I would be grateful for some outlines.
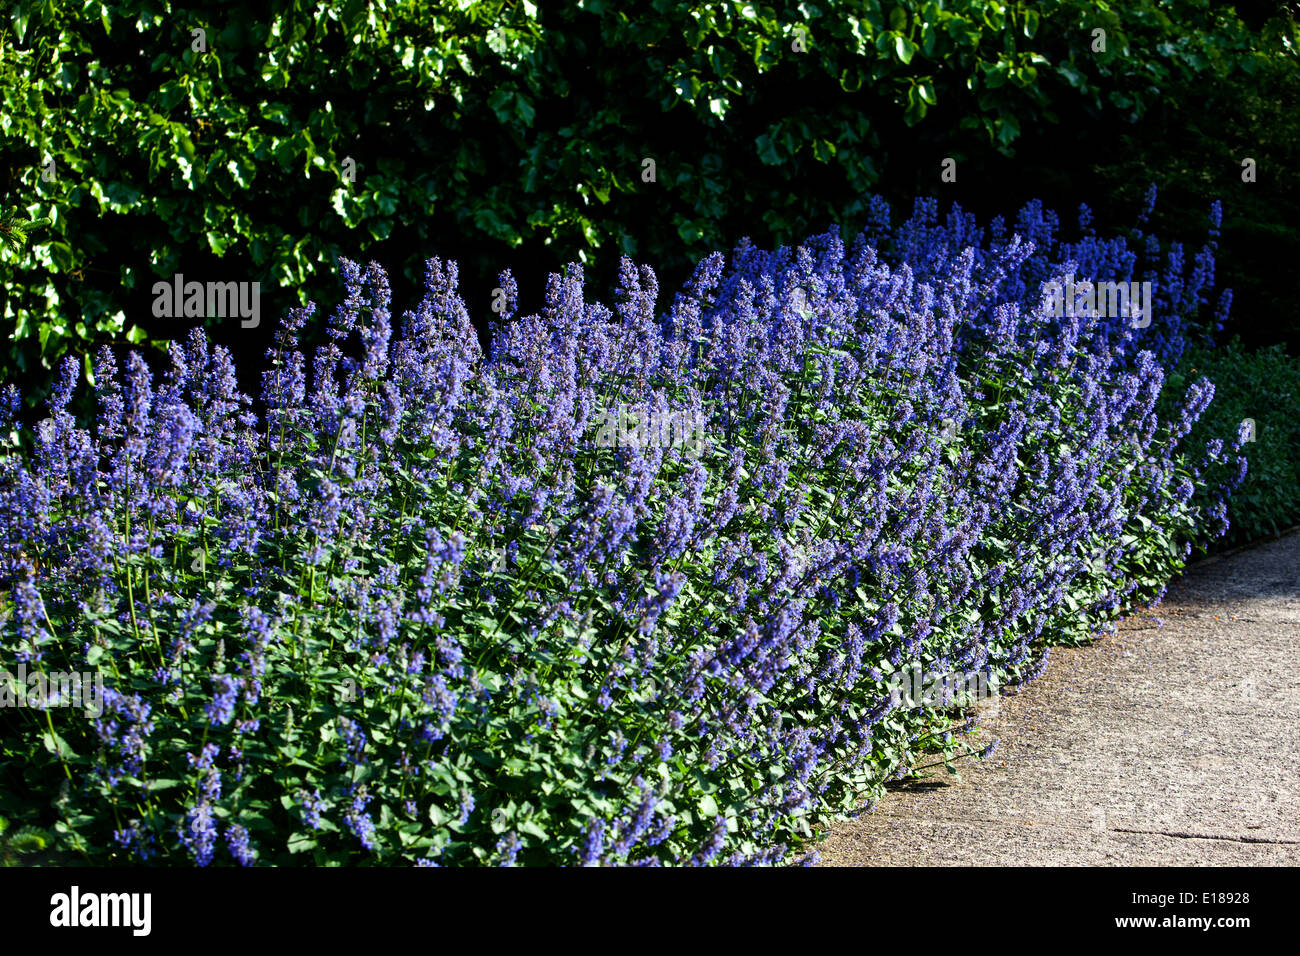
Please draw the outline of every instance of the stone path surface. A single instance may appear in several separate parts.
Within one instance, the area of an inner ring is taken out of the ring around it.
[[[1054,648],[1045,673],[1019,693],[985,705],[985,740],[1000,737],[999,750],[986,761],[962,760],[960,782],[938,766],[928,779],[897,784],[872,812],[836,826],[820,849],[822,865],[1085,865],[1300,865],[1300,532],[1265,545],[1200,563],[1170,587],[1162,605],[1119,622],[1119,631],[1085,648]]]

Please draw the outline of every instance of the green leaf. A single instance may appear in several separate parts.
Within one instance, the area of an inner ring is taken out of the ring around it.
[[[64,761],[76,757],[75,753],[62,737],[47,730],[42,734],[42,742],[45,749],[49,752],[58,756]]]
[[[289,838],[288,845],[288,851],[292,854],[298,854],[316,848],[318,844],[316,839],[308,833],[296,833]]]

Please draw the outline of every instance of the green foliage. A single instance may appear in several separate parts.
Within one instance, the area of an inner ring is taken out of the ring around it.
[[[1242,447],[1249,464],[1245,480],[1228,501],[1229,532],[1221,543],[1230,546],[1274,535],[1300,522],[1300,421],[1295,413],[1300,406],[1300,359],[1288,356],[1280,345],[1249,352],[1236,340],[1216,349],[1191,348],[1170,380],[1175,391],[1189,381],[1205,376],[1215,384],[1215,399],[1193,429],[1188,441],[1197,447],[1212,438],[1235,434],[1246,419],[1254,421],[1255,439]],[[1221,480],[1231,469],[1221,464],[1209,477]]]
[[[260,281],[264,290],[320,301],[335,290],[312,286],[318,265],[367,252],[405,265],[406,278],[416,279],[424,257],[454,247],[469,277],[495,277],[512,255],[553,263],[618,252],[652,258],[669,272],[746,233],[786,242],[832,221],[861,226],[866,191],[888,179],[937,182],[940,159],[1013,154],[1025,132],[1082,117],[1136,122],[1164,103],[1166,85],[1254,70],[1284,49],[1281,25],[1260,40],[1228,9],[1205,0],[1166,5],[1145,0],[1112,7],[1070,0],[1034,4],[922,0],[772,4],[663,0],[638,8],[597,0],[545,9],[533,3],[313,2],[276,0],[268,4],[44,0],[14,4],[0,44],[0,187],[31,197],[26,215],[53,207],[48,233],[21,254],[0,252],[8,338],[7,373],[43,374],[62,355],[109,336],[140,343],[147,334],[150,283],[195,262],[220,261],[221,278]],[[655,182],[642,181],[645,158],[656,160]],[[1095,27],[1106,30],[1106,50],[1093,52]]]
[[[48,834],[39,828],[27,826],[11,831],[9,821],[0,815],[0,866],[16,866],[30,861],[34,855],[43,852],[51,842]]]
[[[1259,53],[1242,60],[1242,69],[1228,76],[1194,72],[1167,88],[1165,102],[1145,114],[1142,124],[1125,133],[1114,155],[1097,156],[1098,195],[1110,195],[1116,208],[1135,206],[1148,180],[1160,183],[1162,200],[1152,221],[1160,234],[1183,234],[1198,227],[1199,211],[1215,199],[1223,202],[1222,250],[1217,265],[1217,283],[1234,290],[1234,320],[1229,326],[1251,346],[1282,342],[1300,344],[1300,314],[1295,309],[1291,266],[1300,256],[1300,197],[1292,185],[1290,171],[1300,167],[1300,115],[1293,104],[1300,102],[1300,74],[1293,56],[1272,58]],[[1255,182],[1243,182],[1243,160],[1255,160]]]
[[[42,217],[35,220],[30,220],[20,217],[18,207],[14,206],[0,214],[0,240],[10,248],[16,250],[20,249],[25,245],[29,232],[50,225],[51,220],[47,217]]]

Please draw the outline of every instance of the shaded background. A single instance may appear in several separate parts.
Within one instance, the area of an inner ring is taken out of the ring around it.
[[[1300,342],[1292,269],[1300,253],[1300,210],[1286,172],[1300,167],[1294,4],[1189,2],[1043,3],[828,2],[821,5],[659,2],[631,9],[597,0],[546,7],[489,1],[453,11],[407,2],[70,4],[14,4],[0,51],[4,121],[0,130],[0,201],[55,222],[0,259],[8,348],[0,372],[36,400],[63,354],[83,356],[105,341],[150,348],[182,335],[195,320],[152,317],[156,279],[262,282],[261,328],[246,331],[235,318],[203,323],[234,355],[249,390],[277,322],[290,306],[314,299],[324,317],[340,299],[337,257],[379,261],[389,270],[397,313],[416,304],[425,257],[458,259],[463,295],[482,334],[501,269],[515,273],[523,313],[540,309],[547,275],[571,260],[585,261],[592,296],[609,299],[621,254],[656,268],[664,307],[701,256],[748,236],[763,247],[792,242],[839,222],[847,239],[862,227],[869,193],[889,198],[899,219],[920,194],[1009,220],[1026,200],[1040,197],[1072,231],[1079,202],[1088,202],[1100,231],[1131,226],[1149,182],[1161,188],[1151,231],[1199,248],[1212,199],[1225,205],[1217,284],[1236,290],[1230,329],[1252,346]],[[344,184],[339,169],[347,156],[357,161],[358,181]],[[957,182],[939,182],[943,158],[957,159]],[[1257,160],[1258,182],[1241,182],[1241,160]],[[655,158],[658,182],[641,182],[642,158]],[[52,157],[59,177],[47,183],[39,171]],[[207,52],[193,50],[195,27],[204,29]],[[1093,51],[1095,30],[1105,30],[1106,51]]]

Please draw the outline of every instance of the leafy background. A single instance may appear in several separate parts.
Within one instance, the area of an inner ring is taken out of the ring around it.
[[[843,2],[770,4],[660,0],[635,7],[593,0],[548,7],[526,2],[176,3],[154,0],[110,4],[43,0],[12,5],[0,39],[0,200],[52,222],[26,249],[0,252],[8,339],[2,371],[42,392],[59,357],[109,339],[137,344],[180,338],[187,320],[153,318],[151,284],[159,277],[262,282],[264,327],[250,332],[229,321],[211,331],[238,355],[262,356],[275,318],[301,301],[338,302],[332,273],[340,254],[389,264],[397,295],[413,292],[427,255],[455,257],[475,323],[485,331],[499,271],[512,268],[531,311],[547,274],[576,259],[608,283],[621,253],[652,263],[669,286],[680,284],[699,257],[749,234],[765,244],[788,243],[837,221],[851,233],[863,227],[871,190],[896,202],[929,192],[988,216],[1036,196],[1063,210],[1088,197],[1100,226],[1128,223],[1149,180],[1173,191],[1155,224],[1168,235],[1195,234],[1210,198],[1226,201],[1221,285],[1237,288],[1238,333],[1251,345],[1296,341],[1286,265],[1300,253],[1296,203],[1280,170],[1296,168],[1295,69],[1294,20],[1286,4],[1153,3]],[[1259,182],[1240,183],[1243,155],[1259,161]],[[957,160],[957,182],[939,183],[940,162]],[[642,159],[656,160],[657,182],[642,182]],[[193,28],[206,30],[207,53],[193,51]],[[346,158],[356,161],[356,182],[343,181]],[[1106,31],[1105,52],[1092,52],[1097,28]],[[56,179],[40,175],[53,159]]]

